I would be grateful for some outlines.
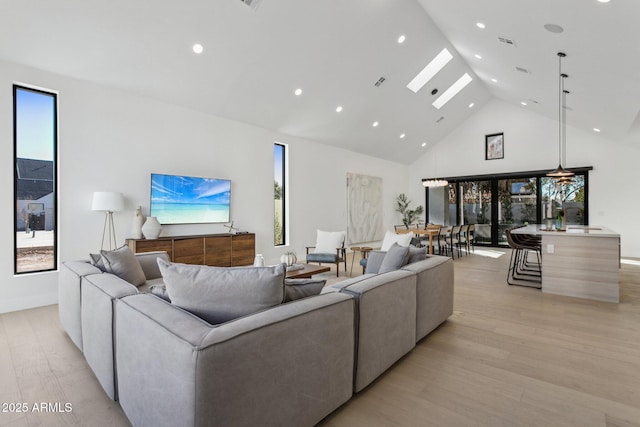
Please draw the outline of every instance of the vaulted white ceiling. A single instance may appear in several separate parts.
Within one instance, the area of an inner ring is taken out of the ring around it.
[[[473,0],[461,1],[421,0],[261,0],[255,10],[239,0],[192,0],[185,2],[162,0],[111,1],[81,0],[0,0],[0,59],[10,61],[138,93],[205,112],[409,165],[427,148],[452,131],[493,96],[555,119],[558,116],[557,50],[567,51],[563,67],[569,75],[568,123],[589,130],[597,126],[607,138],[638,144],[634,135],[640,128],[640,79],[636,76],[640,60],[640,0],[613,0],[607,5],[594,0]],[[417,94],[406,88],[407,83],[444,48],[450,49],[454,59]],[[474,80],[439,111],[431,103],[465,72]],[[564,32],[556,35],[543,28],[548,23],[563,26]],[[204,45],[204,53],[197,55],[190,49],[195,42]],[[498,42],[498,37],[515,40],[515,47]],[[479,20],[487,25],[483,31],[475,26]],[[405,43],[398,44],[399,35],[406,35]],[[386,80],[378,87],[374,85],[382,76]],[[293,95],[296,88],[303,89],[300,96]],[[530,72],[516,71],[516,65]]]

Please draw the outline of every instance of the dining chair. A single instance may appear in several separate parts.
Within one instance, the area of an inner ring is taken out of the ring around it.
[[[459,252],[459,241],[461,226],[457,225],[458,226],[453,226],[447,240],[447,250],[451,249],[451,255],[452,259],[455,259],[455,251],[457,248]],[[460,257],[460,253],[458,253],[458,257]]]
[[[447,240],[449,236],[450,232],[449,228],[445,226],[441,226],[438,233],[437,237],[438,255],[448,255],[448,251]]]
[[[469,252],[470,248],[475,254],[475,224],[469,224],[467,232],[467,249]]]

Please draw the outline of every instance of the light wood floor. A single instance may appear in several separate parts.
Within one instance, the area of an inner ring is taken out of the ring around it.
[[[492,249],[488,254],[506,253],[498,258],[474,255],[455,260],[455,294],[454,315],[379,379],[322,422],[323,427],[358,426],[640,426],[640,265],[623,265],[621,271],[621,304],[615,305],[544,294],[535,289],[507,286],[505,279],[509,250]],[[57,318],[57,305],[0,315],[0,403],[12,402],[72,404],[72,413],[0,413],[0,426],[129,426],[119,406],[106,397],[80,353],[64,333]]]

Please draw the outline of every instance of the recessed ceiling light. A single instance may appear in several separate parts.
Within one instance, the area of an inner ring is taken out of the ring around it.
[[[598,128],[593,128],[594,131],[599,133],[600,132],[602,131]]]
[[[420,145],[423,147],[424,147],[428,144],[425,142],[424,142]]]
[[[404,34],[400,36],[399,37],[397,41],[400,45],[401,44],[406,40],[406,36]]]
[[[559,34],[565,31],[564,30],[560,25],[554,24],[545,24],[544,27],[547,31],[558,34]]]
[[[485,29],[486,28],[485,24],[481,22],[477,22],[476,25],[477,27],[481,29]]]
[[[299,88],[295,90],[294,93],[296,96],[300,96],[302,93],[302,89]]]
[[[490,80],[495,83],[499,82],[498,81],[497,79],[493,78]]]
[[[478,54],[473,55],[476,57],[474,58],[481,59],[482,59],[482,56]]]
[[[379,123],[378,121],[374,121],[372,125],[374,127],[378,127]]]
[[[407,86],[411,90],[416,93],[430,80],[454,57],[452,55],[445,47],[423,70],[419,72]]]
[[[609,0],[598,0],[598,2],[603,3],[608,3],[611,1]]]
[[[471,108],[473,108],[475,104],[473,103],[474,102],[470,103],[468,107]]]
[[[400,139],[404,139],[406,135],[403,133],[399,135]]]
[[[197,43],[195,44],[194,44],[192,48],[193,52],[197,54],[201,54],[203,51],[204,49],[202,44]]]
[[[443,93],[440,97],[435,100],[432,104],[436,109],[439,109],[447,103],[451,99],[456,95],[473,80],[469,74],[465,73]]]
[[[336,112],[340,113],[343,109],[343,108],[342,106],[338,106],[337,108],[336,106]]]
[[[521,105],[525,106],[529,105],[525,102],[523,101],[522,100]]]

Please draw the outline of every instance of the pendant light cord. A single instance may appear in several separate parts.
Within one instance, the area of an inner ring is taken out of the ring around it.
[[[563,135],[562,130],[562,107],[563,83],[562,85],[563,80],[562,75],[562,58],[565,54],[558,52],[559,62],[559,108],[558,112],[559,118],[559,165],[562,165],[562,144],[563,138],[562,140]]]

